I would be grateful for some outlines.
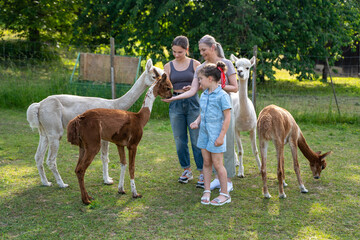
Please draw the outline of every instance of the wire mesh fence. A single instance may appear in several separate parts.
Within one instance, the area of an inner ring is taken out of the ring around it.
[[[83,96],[91,96],[112,99],[110,79],[106,82],[96,82],[79,80],[79,72],[77,67],[73,77],[73,81],[70,81],[79,52],[87,52],[105,54],[109,54],[110,50],[108,46],[101,45],[97,46],[58,46],[45,43],[31,43],[24,41],[0,41],[0,107],[25,109],[33,102],[38,102],[50,95],[59,94],[71,94]],[[331,113],[336,115],[337,110],[334,102],[331,88],[317,87],[317,92],[306,93],[300,83],[279,82],[270,86],[264,85],[256,87],[257,103],[257,113],[264,106],[271,104],[276,104],[284,107],[293,112],[298,112],[298,116],[305,116],[310,112],[308,107],[316,103],[314,115],[322,113],[325,119]],[[351,77],[353,81],[360,81],[358,52],[352,52],[353,55],[345,55],[331,67],[331,76],[345,78],[344,82],[351,81],[346,78]],[[357,88],[347,87],[343,89],[344,94],[339,98],[340,110],[346,114],[360,113],[360,102],[359,95],[354,94]],[[162,117],[168,117],[168,104],[158,100],[154,105],[155,116]],[[132,84],[116,84],[116,97],[122,96],[131,88]],[[128,110],[137,112],[142,105],[143,96]],[[314,65],[314,69],[320,76],[324,63],[319,62]],[[250,59],[253,55],[252,49],[238,53]],[[143,70],[147,59],[142,56],[140,75]],[[199,53],[192,53],[191,57],[201,60]],[[249,82],[249,98],[253,94],[251,85]],[[227,58],[231,53],[225,52]],[[160,59],[162,63],[168,59]],[[312,56],[318,59],[319,56]],[[350,94],[346,98],[345,94]]]

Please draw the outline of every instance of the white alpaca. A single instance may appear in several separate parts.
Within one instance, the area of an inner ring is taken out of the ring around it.
[[[239,156],[239,166],[238,177],[244,177],[243,156],[244,151],[241,143],[240,132],[243,131],[249,131],[251,143],[252,151],[255,157],[259,170],[261,169],[261,164],[256,143],[256,134],[257,118],[255,110],[252,101],[248,97],[248,82],[250,69],[255,63],[256,59],[257,58],[253,57],[249,60],[245,58],[238,58],[231,54],[230,58],[235,64],[236,68],[238,72],[239,80],[239,89],[238,93],[232,93],[231,95],[235,117],[235,133]]]
[[[86,97],[71,95],[53,95],[46,98],[40,102],[31,104],[27,110],[27,119],[31,128],[38,128],[40,137],[38,147],[35,156],[37,166],[41,179],[43,185],[47,186],[51,186],[51,182],[48,181],[45,174],[43,164],[46,152],[48,148],[47,164],[54,175],[58,185],[63,189],[69,185],[64,183],[57,169],[56,158],[59,147],[59,142],[69,121],[78,115],[90,109],[98,108],[119,109],[126,110],[130,108],[147,88],[153,84],[157,76],[162,75],[164,71],[152,65],[152,61],[150,58],[146,64],[146,69],[127,93],[121,97],[113,100],[93,97]],[[113,184],[113,180],[109,177],[108,170],[108,147],[109,145],[107,141],[101,141],[101,157],[103,165],[103,179],[106,184]]]

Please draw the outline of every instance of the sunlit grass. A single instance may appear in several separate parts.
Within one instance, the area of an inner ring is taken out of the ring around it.
[[[135,175],[137,190],[144,198],[132,199],[128,171],[125,177],[125,195],[118,195],[117,188],[120,172],[120,165],[116,147],[110,144],[110,162],[109,173],[114,179],[114,184],[109,186],[102,183],[102,164],[98,155],[85,173],[85,183],[89,194],[96,198],[91,205],[86,206],[81,203],[79,187],[74,171],[78,154],[78,148],[67,143],[66,138],[62,138],[57,162],[59,171],[65,183],[69,183],[69,188],[63,189],[58,187],[51,172],[45,164],[45,171],[49,180],[54,183],[52,187],[42,187],[33,156],[38,142],[38,133],[31,131],[26,121],[24,111],[1,109],[0,114],[0,212],[0,239],[81,239],[85,238],[100,239],[246,239],[360,239],[360,233],[356,225],[360,216],[359,181],[358,177],[360,168],[358,144],[359,140],[359,127],[351,124],[341,124],[321,125],[309,123],[300,123],[304,134],[312,149],[335,152],[327,159],[328,165],[318,180],[313,180],[308,161],[299,153],[299,160],[303,181],[310,193],[304,194],[300,193],[289,149],[285,148],[285,169],[286,181],[289,185],[285,189],[286,199],[278,199],[277,167],[275,150],[272,144],[269,145],[268,184],[272,199],[264,199],[262,195],[262,181],[252,154],[247,132],[243,136],[245,178],[233,178],[235,190],[231,192],[232,202],[219,208],[200,204],[202,189],[195,188],[196,179],[187,184],[179,184],[177,180],[182,171],[177,158],[169,119],[156,120],[151,118],[144,130],[144,135],[138,149]],[[218,191],[212,191],[212,198],[217,197]],[[200,174],[194,169],[194,180]]]
[[[325,232],[317,230],[315,226],[305,226],[307,227],[303,227],[299,232],[299,234],[293,239],[300,239],[298,240],[309,239],[332,239],[336,238],[335,236],[331,236],[331,235]]]

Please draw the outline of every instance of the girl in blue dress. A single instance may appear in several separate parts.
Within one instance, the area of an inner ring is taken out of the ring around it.
[[[221,88],[225,86],[225,73],[227,69],[226,64],[220,61],[215,64],[209,64],[198,70],[198,76],[199,82],[204,90],[201,96],[200,101],[201,115],[189,126],[193,129],[201,128],[200,129],[197,145],[201,150],[203,158],[203,162],[204,186],[205,190],[201,199],[201,203],[207,205],[209,204],[219,206],[231,202],[231,198],[228,192],[227,185],[227,172],[223,164],[223,154],[226,150],[226,140],[225,136],[230,124],[231,112],[231,101],[229,95]],[[213,165],[217,173],[221,188],[220,195],[211,201],[210,200],[210,186],[212,170]],[[220,79],[221,81],[221,85],[219,85]]]

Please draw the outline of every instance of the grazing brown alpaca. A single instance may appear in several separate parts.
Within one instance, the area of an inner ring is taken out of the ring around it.
[[[312,151],[308,145],[299,127],[290,113],[286,110],[275,105],[269,105],[260,112],[257,123],[262,164],[261,162],[261,171],[263,183],[263,194],[265,198],[270,198],[271,196],[268,191],[266,176],[266,167],[267,155],[268,141],[272,140],[276,149],[278,164],[278,168],[277,172],[279,188],[279,198],[286,198],[284,190],[284,186],[286,186],[284,172],[284,144],[289,143],[293,159],[294,168],[300,187],[301,193],[307,193],[308,191],[303,184],[300,174],[300,170],[297,155],[297,146],[309,161],[312,172],[315,179],[318,179],[322,170],[326,168],[326,162],[325,157],[333,152],[330,151],[324,154]]]
[[[67,135],[68,141],[75,145],[79,145],[79,158],[75,172],[78,178],[80,187],[82,200],[84,204],[89,204],[92,198],[88,194],[85,188],[84,179],[85,171],[101,148],[101,140],[105,140],[116,144],[120,158],[121,164],[121,172],[118,190],[119,193],[124,194],[124,179],[126,164],[126,160],[124,147],[127,146],[129,153],[129,170],[132,195],[135,199],[142,196],[137,193],[134,180],[135,162],[137,147],[142,137],[144,127],[149,120],[154,100],[159,95],[164,98],[170,98],[172,95],[172,84],[167,78],[166,74],[162,74],[149,89],[146,94],[142,107],[138,113],[135,113],[122,110],[101,108],[89,110],[70,121],[67,127]]]

